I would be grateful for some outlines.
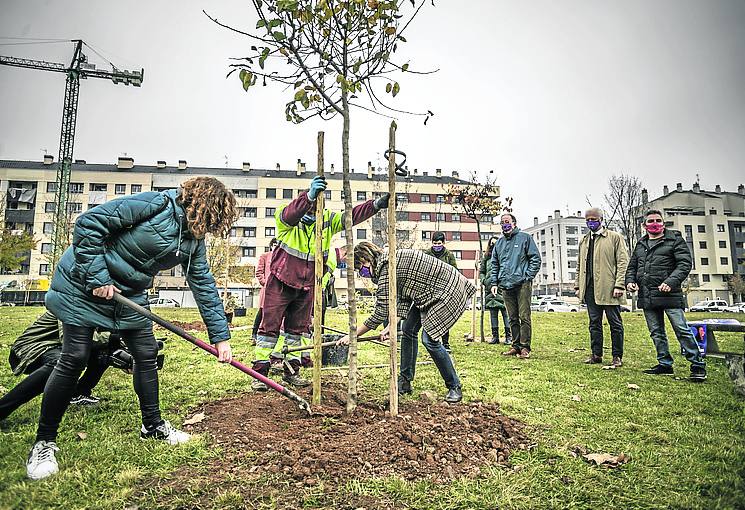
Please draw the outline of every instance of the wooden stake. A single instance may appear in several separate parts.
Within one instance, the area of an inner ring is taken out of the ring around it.
[[[313,353],[314,362],[313,369],[313,389],[312,404],[317,405],[321,403],[321,380],[322,346],[322,315],[323,283],[324,268],[323,245],[324,204],[325,194],[320,193],[316,200],[315,223],[315,284],[314,288]],[[324,176],[324,131],[319,131],[317,137],[318,153],[317,172],[319,176]]]
[[[397,325],[398,320],[397,311],[396,251],[397,247],[396,230],[396,173],[395,137],[397,126],[392,120],[389,131],[388,190],[390,194],[390,200],[388,210],[388,258],[389,294],[388,298],[389,320],[389,348],[390,358],[389,362],[390,370],[389,392],[390,414],[394,417],[398,415],[397,360],[398,362]]]

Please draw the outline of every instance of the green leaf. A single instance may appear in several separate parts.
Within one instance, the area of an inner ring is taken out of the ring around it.
[[[277,41],[281,41],[286,39],[286,37],[284,33],[282,32],[276,31],[272,33],[273,38]]]
[[[261,28],[266,26],[266,21],[262,19],[261,19],[257,21],[256,28],[257,29]]]
[[[392,96],[394,97],[399,93],[400,89],[399,83],[397,82],[395,82],[392,88]]]
[[[385,91],[386,89],[386,93],[390,93],[392,90],[392,85],[391,83],[387,83],[386,86]]]
[[[249,87],[255,83],[255,76],[249,71],[245,70],[241,70],[239,74],[239,79],[241,80],[244,91],[247,91]]]
[[[297,90],[294,96],[295,101],[302,101],[305,96],[306,98],[306,91],[303,89]]]
[[[404,73],[405,72],[408,70],[409,66],[409,64],[407,63],[405,64],[401,67],[401,69]]]
[[[274,19],[269,22],[269,28],[275,28],[283,23],[281,19]]]

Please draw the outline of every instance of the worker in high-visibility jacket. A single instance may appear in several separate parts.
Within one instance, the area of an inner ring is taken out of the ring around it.
[[[315,266],[315,199],[328,187],[325,178],[317,175],[312,181],[308,192],[301,192],[296,199],[276,211],[277,239],[279,244],[273,253],[269,276],[266,283],[263,315],[254,352],[254,370],[267,376],[270,368],[270,356],[275,347],[282,327],[284,327],[286,346],[291,347],[301,345],[301,337],[308,330],[314,302]],[[324,209],[323,224],[323,252],[324,262],[328,259],[332,237],[344,229],[344,214]],[[377,199],[367,201],[354,207],[352,214],[352,223],[356,225],[370,218],[378,211],[388,207],[390,195],[386,193]],[[301,386],[310,384],[299,376],[300,358],[294,352],[284,365],[283,381],[293,385]],[[253,380],[252,388],[259,391],[266,391],[267,387],[258,380]]]

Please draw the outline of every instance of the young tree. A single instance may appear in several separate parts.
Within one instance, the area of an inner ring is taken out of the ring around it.
[[[733,301],[737,301],[742,300],[745,296],[745,280],[741,273],[734,273],[728,280],[728,286],[730,290],[733,294]]]
[[[628,251],[631,253],[639,237],[639,228],[637,220],[642,206],[642,182],[637,176],[621,174],[611,176],[608,183],[608,192],[603,196],[606,203],[606,224],[617,226],[621,233],[625,238]]]
[[[37,243],[32,234],[25,232],[18,233],[8,228],[2,228],[0,231],[0,270],[4,272],[14,271],[20,268],[21,264],[26,258],[30,250],[34,249]]]
[[[481,320],[480,333],[482,343],[485,339],[483,319],[484,315],[485,290],[479,283],[478,277],[480,260],[483,256],[483,243],[481,231],[482,222],[485,217],[491,218],[503,212],[511,211],[512,198],[506,198],[504,205],[500,199],[500,190],[494,178],[488,178],[483,182],[478,182],[478,178],[474,173],[471,177],[471,182],[466,185],[449,185],[446,189],[446,201],[460,209],[462,213],[476,223],[479,243],[479,252],[476,258],[475,267],[474,284],[481,289],[481,300],[482,304],[480,314]],[[471,335],[475,340],[475,316],[476,304],[474,298],[472,317]]]
[[[395,98],[402,89],[395,75],[412,71],[409,63],[398,64],[391,59],[405,39],[404,32],[424,5],[424,0],[418,6],[411,0],[412,9],[407,12],[406,6],[409,2],[400,0],[251,0],[259,18],[254,31],[240,30],[210,18],[219,25],[246,36],[254,43],[248,56],[239,58],[228,75],[236,71],[246,92],[260,80],[264,86],[268,80],[292,88],[292,97],[284,107],[287,121],[298,123],[317,116],[325,120],[338,116],[342,117],[342,154],[347,252],[347,276],[350,336],[349,379],[347,409],[350,413],[356,408],[357,388],[357,361],[355,281],[353,267],[352,200],[349,176],[350,166],[349,145],[351,109],[355,107],[372,112],[412,113],[390,107],[381,100],[385,93]],[[422,113],[426,123],[433,112]]]

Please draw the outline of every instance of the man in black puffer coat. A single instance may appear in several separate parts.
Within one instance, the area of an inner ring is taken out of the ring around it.
[[[690,251],[680,232],[666,229],[661,211],[651,210],[646,213],[644,225],[647,232],[638,242],[631,257],[625,279],[627,289],[631,292],[638,291],[638,306],[643,309],[649,330],[657,352],[658,365],[643,372],[654,375],[673,374],[673,359],[669,351],[668,341],[665,330],[664,316],[667,315],[686,358],[691,364],[690,380],[698,382],[706,379],[705,363],[684,316],[686,300],[682,290],[682,285],[692,269],[692,259]]]

